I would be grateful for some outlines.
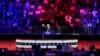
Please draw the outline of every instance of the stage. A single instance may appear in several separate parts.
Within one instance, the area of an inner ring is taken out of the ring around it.
[[[93,44],[96,46],[96,49],[100,49],[100,41],[98,40],[78,40],[78,43],[77,44],[79,49],[83,47],[84,47],[87,51],[89,47],[92,43]],[[8,48],[8,50],[16,50],[16,39],[14,40],[0,40],[0,48]],[[24,39],[23,38],[23,40],[24,40]]]

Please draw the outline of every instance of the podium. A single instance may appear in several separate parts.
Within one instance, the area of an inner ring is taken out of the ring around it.
[[[43,40],[46,35],[50,36],[54,35],[54,32],[52,31],[43,31],[42,34],[42,38]]]

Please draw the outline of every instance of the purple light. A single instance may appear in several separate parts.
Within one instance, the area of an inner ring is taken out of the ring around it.
[[[40,14],[42,13],[38,10],[37,9],[36,14]]]
[[[33,12],[29,12],[29,15],[33,15]]]
[[[25,10],[23,10],[23,13],[26,14],[28,12]]]
[[[98,12],[96,11],[92,11],[92,15],[95,17],[96,17]]]
[[[30,7],[30,2],[26,2],[25,7],[27,9],[31,8]]]
[[[92,23],[88,23],[87,26],[92,26]]]
[[[86,13],[84,9],[81,9],[80,12],[81,14],[85,14]]]
[[[31,5],[31,8],[34,9],[36,7],[33,5]]]
[[[20,2],[20,0],[16,0],[16,2]]]

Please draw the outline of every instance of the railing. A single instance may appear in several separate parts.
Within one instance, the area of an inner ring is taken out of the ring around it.
[[[72,27],[63,26],[59,27],[51,27],[51,31],[55,32],[53,33],[56,34],[69,35],[100,35],[100,27]],[[0,34],[42,34],[43,31],[42,27],[38,26],[28,27],[9,27],[3,26],[1,27],[0,28]]]

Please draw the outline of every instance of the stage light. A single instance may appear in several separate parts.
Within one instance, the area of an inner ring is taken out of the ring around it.
[[[48,5],[48,0],[44,0],[43,3],[47,5]]]
[[[38,6],[38,10],[40,10],[44,8],[42,6]]]
[[[35,5],[31,5],[31,8],[34,9],[35,9]]]
[[[44,11],[42,8],[41,13],[45,13],[45,9]]]
[[[41,11],[37,10],[36,13],[37,14],[41,14]]]
[[[32,15],[33,15],[33,12],[30,12],[27,14]]]

